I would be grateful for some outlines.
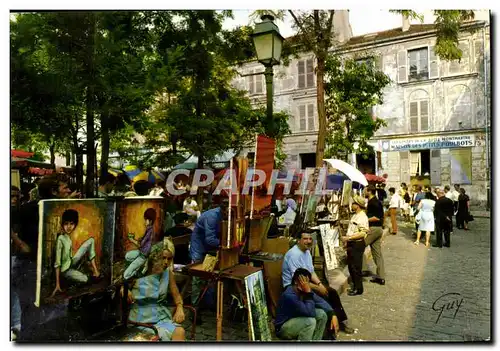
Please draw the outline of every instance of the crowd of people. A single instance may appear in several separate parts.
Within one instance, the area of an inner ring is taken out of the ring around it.
[[[144,196],[164,197],[166,203],[164,216],[164,250],[158,254],[158,263],[149,268],[155,278],[143,277],[132,282],[129,298],[131,317],[140,322],[154,323],[161,331],[160,336],[161,340],[184,340],[184,331],[180,325],[184,319],[183,302],[175,283],[173,265],[205,262],[206,256],[220,248],[221,222],[228,219],[228,201],[223,199],[214,204],[204,202],[205,213],[201,211],[188,186],[176,184],[177,189],[184,187],[188,192],[182,196],[171,196],[167,194],[164,182],[160,181],[155,184],[140,180],[131,184],[109,175],[99,180],[98,197],[121,196],[125,197]],[[384,186],[369,186],[352,196],[351,217],[345,234],[340,238],[346,253],[351,285],[347,296],[363,295],[363,264],[365,248],[370,247],[377,269],[371,280],[374,284],[385,285],[385,270],[381,244],[387,217],[391,219],[391,234],[398,234],[396,215],[400,209],[404,220],[416,223],[417,245],[425,232],[426,246],[430,244],[431,231],[436,233],[436,246],[441,247],[450,245],[450,234],[453,230],[451,217],[456,216],[457,227],[468,231],[469,213],[469,199],[464,190],[456,184],[453,191],[447,186],[443,189],[426,187],[423,192],[420,186],[414,186],[411,193],[404,182],[398,191],[391,187],[386,194]],[[282,339],[312,340],[335,339],[338,332],[352,333],[353,329],[348,324],[348,318],[336,289],[324,285],[315,272],[310,250],[313,244],[312,233],[308,230],[300,230],[296,244],[284,256],[282,274],[283,291],[279,300],[274,321],[276,336]],[[12,315],[11,328],[13,335],[22,339],[28,339],[41,324],[65,314],[67,304],[34,307],[37,267],[39,200],[51,199],[82,198],[82,194],[69,188],[69,180],[63,173],[46,176],[38,180],[28,199],[22,199],[19,189],[11,187],[12,296],[11,301]],[[272,211],[277,223],[280,217],[286,226],[295,219],[300,206],[292,195],[277,201],[273,200]],[[328,213],[331,218],[338,219],[339,194],[334,194],[318,203],[317,215]],[[192,283],[192,302],[197,303],[203,281],[193,278]],[[177,307],[173,317],[164,304],[166,294],[170,291]],[[173,246],[171,239],[182,235],[190,237],[189,244]],[[148,294],[154,295],[162,313],[151,314],[149,309],[152,299]],[[73,223],[79,220],[72,219],[67,221]]]

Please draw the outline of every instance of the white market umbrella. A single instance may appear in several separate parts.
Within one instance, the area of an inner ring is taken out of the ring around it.
[[[357,169],[351,165],[341,160],[335,159],[324,159],[323,161],[328,163],[331,167],[340,171],[346,175],[350,180],[355,181],[359,183],[364,186],[368,186],[368,182],[363,174]]]

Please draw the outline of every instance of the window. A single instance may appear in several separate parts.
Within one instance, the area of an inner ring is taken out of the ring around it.
[[[311,168],[315,168],[316,166],[316,153],[307,153],[303,154],[300,154],[301,165],[301,169]]]
[[[306,60],[300,60],[298,63],[298,87],[299,89],[308,88],[314,87],[314,64],[313,59],[308,59]]]
[[[313,104],[306,104],[304,105],[299,105],[298,109],[299,111],[299,124],[298,129],[300,132],[309,131],[314,131],[316,130],[315,125],[315,105]]]
[[[427,92],[421,90],[417,90],[410,95],[409,112],[410,127],[409,129],[411,133],[429,131],[429,100]]]
[[[250,70],[249,74],[261,73],[255,75],[245,77],[247,78],[248,90],[250,95],[257,94],[262,94],[263,92],[263,73],[259,70],[255,69],[251,71]]]
[[[454,149],[450,150],[451,178],[451,184],[472,184],[472,155],[471,148],[461,148],[459,149]]]
[[[417,81],[427,79],[429,79],[429,58],[428,47],[408,51],[409,69],[408,81]]]

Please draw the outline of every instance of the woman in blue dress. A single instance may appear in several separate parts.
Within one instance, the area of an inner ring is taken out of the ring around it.
[[[185,319],[183,308],[183,301],[176,284],[173,269],[174,246],[172,242],[165,238],[164,243],[159,244],[154,247],[150,255],[150,262],[152,262],[152,268],[148,275],[132,282],[128,297],[130,306],[129,321],[151,324],[158,330],[159,337],[161,341],[185,341],[185,331],[180,325]],[[177,307],[173,316],[167,306],[167,297],[169,290]],[[153,333],[153,329],[142,327],[141,328],[145,332]]]

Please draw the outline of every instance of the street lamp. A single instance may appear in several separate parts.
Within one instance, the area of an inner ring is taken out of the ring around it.
[[[267,114],[270,119],[273,117],[273,66],[279,64],[281,55],[282,47],[284,39],[279,32],[277,25],[273,22],[274,17],[270,15],[263,15],[261,18],[262,22],[256,24],[252,37],[256,51],[258,61],[265,66],[265,71],[264,73],[266,82],[267,104]]]

